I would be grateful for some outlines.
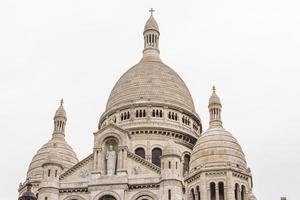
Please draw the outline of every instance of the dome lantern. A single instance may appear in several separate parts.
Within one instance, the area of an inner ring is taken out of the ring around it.
[[[53,137],[64,137],[65,135],[65,128],[67,119],[66,112],[63,106],[64,101],[61,99],[59,108],[57,110],[55,113],[54,120],[54,128]]]
[[[154,9],[152,7],[149,11],[151,14],[145,25],[144,30],[144,34],[143,32],[144,38],[144,52],[143,50],[144,56],[152,55],[154,55],[158,56],[160,52],[159,49],[159,36],[160,36],[158,24],[153,16]]]
[[[220,99],[216,93],[216,89],[214,85],[213,87],[213,91],[211,96],[209,100],[209,105],[208,105],[210,117],[210,127],[214,127],[218,126],[222,127],[221,112],[222,105]]]

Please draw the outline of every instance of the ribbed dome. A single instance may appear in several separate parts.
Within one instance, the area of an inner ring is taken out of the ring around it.
[[[198,140],[193,150],[190,164],[191,168],[191,172],[202,166],[208,167],[211,166],[219,166],[226,165],[230,163],[236,167],[240,167],[246,169],[247,165],[246,161],[245,156],[237,140],[227,131],[221,127],[214,127],[207,130]]]
[[[257,199],[253,193],[251,192],[253,191],[250,191],[249,198],[249,200],[257,200]]]
[[[159,27],[156,21],[153,16],[152,14],[149,19],[147,21],[144,28],[144,31],[150,30],[154,30],[159,31]]]
[[[221,104],[220,98],[219,97],[216,93],[216,89],[214,85],[213,90],[213,92],[210,98],[209,99],[209,105],[216,104]]]
[[[124,105],[130,105],[141,102],[149,102],[162,103],[177,106],[188,110],[194,112],[195,110],[193,100],[189,91],[182,79],[178,75],[175,71],[161,62],[160,59],[152,57],[148,57],[141,60],[142,61],[127,71],[118,81],[114,87],[110,95],[109,99],[107,103],[106,110],[110,110]]]
[[[67,117],[66,112],[63,106],[63,99],[61,99],[60,105],[58,109],[56,110],[54,118],[62,117],[65,118]]]
[[[54,163],[59,164],[66,170],[70,168],[79,162],[75,153],[72,148],[68,145],[64,138],[52,138],[49,142],[42,146],[42,147],[36,154],[33,158],[30,164],[27,174],[27,178],[34,179],[38,179],[38,180],[42,178],[43,169],[42,168],[43,164],[48,163]]]

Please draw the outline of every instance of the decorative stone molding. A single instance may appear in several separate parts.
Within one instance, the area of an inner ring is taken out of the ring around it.
[[[236,177],[244,180],[248,180],[249,176],[239,173],[235,172],[232,173],[233,177]]]
[[[158,189],[159,187],[159,183],[154,183],[152,184],[143,184],[129,185],[129,189],[131,190],[140,189]]]
[[[161,171],[160,167],[159,167],[137,155],[133,153],[128,151],[128,158],[130,158],[143,165],[144,166],[148,167],[149,168],[155,172],[159,174],[161,173]]]
[[[174,139],[174,140],[179,142],[192,149],[195,144],[197,141],[197,139],[185,133],[181,132],[177,132],[168,130],[160,129],[144,129],[142,130],[130,130],[130,135],[149,134],[157,135],[161,135],[169,137]]]
[[[201,177],[201,173],[197,173],[192,176],[184,180],[186,181],[184,182],[191,183],[197,180]]]
[[[213,172],[208,172],[204,174],[209,177],[211,176],[215,177],[226,176],[226,172],[224,171],[217,171]]]
[[[63,188],[59,189],[59,193],[86,193],[88,192],[88,188],[86,187],[83,187],[79,188]]]

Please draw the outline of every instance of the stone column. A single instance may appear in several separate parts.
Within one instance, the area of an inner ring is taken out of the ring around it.
[[[101,156],[102,148],[95,148],[94,151],[94,160],[93,167],[94,171],[101,171],[101,170],[102,166],[101,168],[102,163],[101,160]]]
[[[219,191],[218,184],[216,182],[215,189],[216,200],[219,200]]]
[[[225,199],[228,200],[234,200],[235,197],[234,194],[235,196],[234,191],[235,189],[234,184],[232,180],[232,172],[227,172],[227,190],[225,194]]]
[[[240,186],[238,186],[237,193],[237,200],[241,200],[241,191]]]
[[[102,157],[103,153],[102,152],[102,148],[99,148],[98,151],[98,156],[97,161],[98,159],[97,164],[97,170],[100,171],[101,174],[104,174],[104,170],[106,168],[102,165],[105,164],[101,161],[103,160]]]
[[[126,163],[127,157],[127,147],[123,146],[121,146],[120,148],[119,146],[118,153],[117,170],[117,174],[120,175],[127,175]]]
[[[191,188],[188,192],[189,196],[188,194],[188,200],[193,200],[193,196]]]
[[[117,169],[117,171],[121,169],[122,157],[122,153],[121,148],[118,148],[117,163],[116,171]]]
[[[97,169],[98,162],[97,164],[98,161],[97,158],[98,157],[97,153],[97,149],[95,148],[94,148],[94,157],[93,170],[96,171]]]
[[[195,191],[195,200],[198,200],[199,198],[197,189],[195,187],[194,193]]]

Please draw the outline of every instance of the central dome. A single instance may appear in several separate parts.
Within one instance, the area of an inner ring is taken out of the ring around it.
[[[195,109],[192,97],[188,89],[183,81],[176,72],[166,65],[161,62],[160,59],[155,59],[152,57],[142,58],[141,62],[136,65],[127,71],[118,81],[114,87],[110,95],[106,108],[106,110],[110,110],[116,108],[126,105],[129,105],[141,102],[160,103],[175,106],[186,109],[191,112],[195,112]]]
[[[144,32],[144,46],[143,57],[139,63],[127,71],[118,81],[114,87],[107,102],[106,111],[111,111],[119,108],[141,103],[159,104],[169,106],[181,108],[195,114],[195,107],[190,92],[183,81],[176,72],[162,62],[159,56],[159,38],[160,34],[158,25],[152,14],[145,25]]]

